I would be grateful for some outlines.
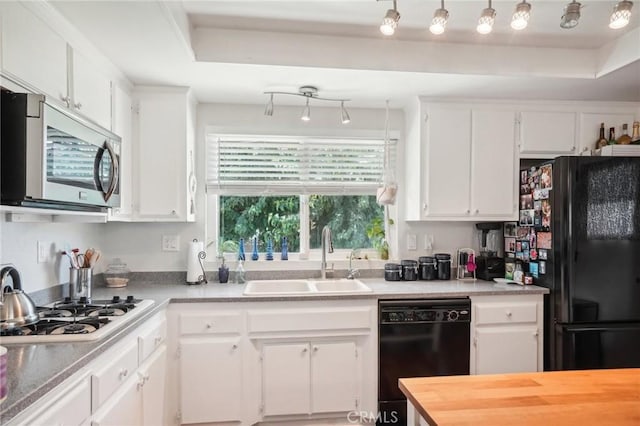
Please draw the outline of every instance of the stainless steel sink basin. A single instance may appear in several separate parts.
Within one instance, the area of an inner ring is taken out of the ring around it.
[[[293,279],[291,280],[255,280],[247,282],[243,295],[258,296],[296,295],[313,294],[342,294],[369,293],[373,290],[359,280],[339,279],[327,279],[323,280],[315,279]]]
[[[320,293],[365,293],[372,292],[372,289],[367,286],[359,280],[353,279],[328,279],[324,280],[311,280],[311,285]]]
[[[305,280],[254,280],[248,282],[243,293],[246,295],[277,295],[300,294],[304,294],[312,292],[314,289],[311,288],[309,281]]]

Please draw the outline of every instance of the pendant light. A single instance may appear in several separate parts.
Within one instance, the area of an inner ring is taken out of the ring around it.
[[[435,11],[431,24],[429,28],[430,32],[436,35],[442,34],[445,30],[446,25],[448,21],[449,13],[444,7],[444,0],[441,0],[441,7]]]
[[[400,15],[397,10],[396,4],[396,0],[393,0],[393,9],[389,9],[386,13],[382,23],[380,26],[380,30],[385,36],[389,36],[393,35],[398,25],[398,22],[400,18]]]
[[[610,20],[609,27],[613,29],[619,29],[625,27],[629,23],[633,4],[631,1],[624,0],[617,3],[611,15]]]
[[[349,115],[347,111],[344,106],[344,101],[341,101],[341,120],[342,124],[346,124],[350,123],[351,120]]]
[[[265,108],[264,115],[268,116],[272,116],[273,114],[273,110],[274,106],[273,101],[273,93],[270,94],[270,99]]]
[[[495,20],[496,12],[492,7],[491,0],[488,0],[488,7],[483,10],[478,22],[477,28],[477,32],[484,35],[489,34],[492,30],[493,25]]]
[[[529,18],[530,18],[531,5],[524,0],[516,6],[516,9],[512,15],[511,26],[514,30],[522,30],[527,27]]]
[[[384,157],[382,183],[380,187],[377,189],[376,198],[377,204],[386,206],[395,204],[398,187],[394,174],[394,168],[391,164],[391,143],[389,135],[389,101],[386,99],[385,122],[384,147]],[[388,218],[388,209],[386,215]]]
[[[580,12],[581,4],[575,1],[577,0],[572,0],[572,2],[566,5],[565,8],[564,14],[561,18],[560,27],[564,29],[569,29],[573,28],[578,25],[580,17]]]
[[[307,122],[305,121],[310,121],[310,113],[309,98],[306,99],[306,104],[301,117],[301,120]]]

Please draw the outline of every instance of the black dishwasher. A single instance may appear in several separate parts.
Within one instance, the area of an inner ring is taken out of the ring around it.
[[[470,310],[471,304],[469,299],[436,299],[432,300],[380,300],[379,305],[378,401],[379,407],[378,425],[394,424],[399,425],[406,425],[406,399],[398,387],[398,379],[402,378],[469,374],[470,328]]]

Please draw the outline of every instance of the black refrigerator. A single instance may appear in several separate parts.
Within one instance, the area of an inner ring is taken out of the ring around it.
[[[560,157],[523,169],[520,174],[520,213],[513,253],[508,261],[520,263],[525,274],[538,286],[547,287],[551,292],[545,296],[544,364],[546,370],[640,367],[640,157]]]

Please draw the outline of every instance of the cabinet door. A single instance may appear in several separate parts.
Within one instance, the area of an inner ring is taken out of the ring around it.
[[[470,190],[471,138],[471,110],[466,108],[442,107],[438,106],[428,108],[427,133],[427,164],[426,177],[427,181],[426,208],[426,215],[430,217],[464,217],[470,214],[469,200]]]
[[[67,97],[67,45],[64,39],[52,30],[49,26],[30,11],[25,5],[18,2],[0,2],[0,9],[2,13],[2,69],[38,90],[59,101]]]
[[[310,410],[310,388],[309,345],[305,343],[298,344],[274,344],[264,345],[262,350],[263,412],[264,416],[295,414],[308,414]]]
[[[357,389],[357,370],[356,347],[355,342],[340,342],[336,343],[312,343],[311,364],[311,392],[312,398],[311,407],[312,413],[319,413],[349,411],[356,409]]]
[[[130,95],[119,86],[114,86],[113,91],[113,115],[112,129],[114,133],[121,137],[120,158],[120,177],[118,185],[118,189],[120,196],[120,207],[111,209],[109,220],[130,220],[132,211],[132,157],[133,153],[132,146],[132,101]]]
[[[230,421],[237,421],[241,419],[242,387],[242,361],[239,338],[226,339],[195,338],[180,340],[180,378],[182,423],[196,423]]]
[[[142,398],[143,426],[149,426],[164,425],[164,401],[165,389],[166,367],[166,346],[163,345],[155,351],[148,361],[143,364],[139,370],[139,375],[143,383],[142,390]]]
[[[186,95],[182,93],[153,94],[145,93],[138,97],[137,114],[137,148],[135,165],[137,186],[136,196],[137,215],[141,220],[170,221],[186,220],[186,198],[187,186],[186,179],[187,153],[186,142],[187,134]]]
[[[111,82],[104,74],[81,54],[77,51],[73,51],[72,65],[72,108],[107,129],[111,128]]]
[[[59,393],[60,399],[57,401],[43,413],[39,415],[34,419],[26,423],[36,426],[40,425],[47,426],[51,425],[66,426],[76,426],[81,424],[91,416],[91,391],[89,379],[86,378],[81,381],[70,386],[65,385],[67,392]]]
[[[576,153],[577,138],[576,137],[576,126],[577,114],[573,112],[565,112],[553,111],[547,112],[528,111],[520,113],[520,152],[524,154],[543,154],[564,155]]]
[[[93,417],[91,426],[112,426],[135,425],[141,425],[143,420],[142,409],[142,388],[138,375],[133,375],[119,388],[117,393],[107,401]]]
[[[632,124],[634,120],[634,114],[630,113],[584,113],[580,114],[580,137],[579,142],[580,152],[596,149],[595,144],[599,138],[600,124],[604,122],[605,128],[605,138],[608,138],[609,128],[614,126],[615,130],[616,138],[622,134],[622,125],[627,123],[629,135],[631,135],[632,129]]]
[[[472,122],[472,174],[471,183],[472,215],[483,218],[516,219],[517,210],[516,193],[517,171],[515,147],[515,111],[474,110]]]
[[[538,370],[538,356],[539,334],[536,325],[526,326],[485,327],[476,327],[475,332],[474,344],[476,353],[475,360],[475,374],[481,374],[514,373],[519,372],[534,372]]]

